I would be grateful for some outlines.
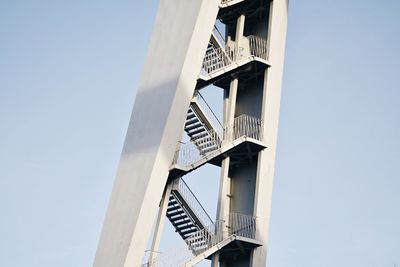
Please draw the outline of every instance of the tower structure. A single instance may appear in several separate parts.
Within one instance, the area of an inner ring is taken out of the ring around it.
[[[266,266],[270,210],[277,134],[287,20],[288,0],[161,0],[146,62],[134,106],[95,260],[94,267],[126,267],[141,266],[145,249],[155,220],[149,257],[143,266],[192,266],[206,259],[211,260],[212,266]],[[216,165],[221,167],[220,183],[216,218],[211,218],[181,177],[206,164]],[[157,252],[165,217],[169,220],[187,245],[191,257],[170,263],[164,262]],[[201,89],[212,85],[223,91],[223,120],[221,124],[216,120],[201,96]],[[186,142],[181,142],[184,134]]]

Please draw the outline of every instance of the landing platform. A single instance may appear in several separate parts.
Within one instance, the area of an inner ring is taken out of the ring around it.
[[[230,0],[228,1],[221,1],[224,2],[220,4],[220,9],[218,15],[218,19],[222,21],[222,23],[227,24],[231,24],[236,22],[237,17],[244,13],[245,15],[254,13],[262,7],[265,9],[270,5],[271,0],[256,0],[251,1],[245,0]]]
[[[212,84],[222,88],[229,88],[229,85],[232,79],[232,77],[239,78],[242,74],[258,72],[258,70],[263,70],[266,68],[271,66],[268,60],[253,56],[249,56],[238,61],[234,62],[230,65],[220,69],[212,73],[204,75],[200,74],[197,81],[196,89],[200,89]]]
[[[258,140],[249,137],[243,136],[230,143],[219,149],[207,155],[202,159],[196,162],[189,166],[181,166],[176,164],[171,166],[169,174],[169,179],[172,179],[183,176],[192,171],[202,166],[207,163],[209,163],[217,166],[221,166],[222,160],[228,156],[231,157],[232,161],[239,160],[253,160],[254,156],[258,154],[258,152],[266,148],[265,144]],[[243,155],[247,155],[247,157],[243,157]]]
[[[256,247],[262,246],[262,242],[258,240],[239,236],[235,236],[235,238],[229,243],[223,247],[219,250],[221,260],[225,259],[230,259],[234,258],[239,255],[245,254],[247,253]],[[211,255],[206,258],[211,260],[212,255]]]
[[[193,266],[198,263],[204,259],[210,259],[213,254],[218,251],[220,254],[220,259],[228,258],[233,255],[234,256],[248,253],[252,249],[262,245],[261,241],[255,239],[243,237],[235,235],[231,235],[216,245],[201,253],[191,260],[183,265],[183,267]]]

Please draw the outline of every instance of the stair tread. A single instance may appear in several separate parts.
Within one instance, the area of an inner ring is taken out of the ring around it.
[[[188,113],[186,119],[187,117],[187,120],[191,119],[197,116],[192,112],[193,113]]]
[[[168,204],[171,205],[173,205],[178,204],[178,203],[175,198],[171,199],[170,199]]]
[[[189,125],[200,121],[199,118],[195,117],[197,116],[193,114],[193,116],[186,116],[185,127]]]
[[[175,211],[181,209],[180,205],[177,205],[173,206],[167,208],[167,213],[173,211]]]
[[[172,223],[173,225],[174,226],[179,228],[180,227],[184,225],[191,226],[189,227],[194,226],[195,226],[192,221],[188,220],[188,221],[177,223]]]
[[[217,147],[217,145],[215,143],[211,142],[209,143],[200,144],[198,145],[200,149],[204,149],[213,147]]]
[[[208,131],[204,128],[205,130],[204,132],[193,134],[190,136],[192,141],[195,142],[200,139],[200,140],[204,138],[205,134],[208,138],[211,138]]]
[[[193,131],[188,132],[189,137],[190,136],[193,136],[199,133],[202,133],[208,131],[203,127],[201,127],[201,128],[193,130]]]
[[[202,134],[200,134],[196,136],[196,140],[192,140],[195,141],[200,140],[208,138],[211,138],[208,132]]]
[[[193,225],[189,226],[189,225],[187,226],[179,227],[175,227],[175,229],[177,229],[179,231],[184,232],[186,233],[189,228],[189,230],[193,229],[197,230],[197,228]]]
[[[172,211],[174,212],[167,213],[167,217],[171,217],[171,218],[177,215],[181,215],[183,217],[188,217],[184,211]],[[182,215],[186,215],[184,216]]]
[[[185,234],[194,233],[192,232],[196,232],[199,230],[196,228],[191,229],[186,231],[180,231],[181,233]]]
[[[185,126],[185,131],[190,131],[203,126],[201,122],[197,121],[197,123],[194,123],[187,126]]]

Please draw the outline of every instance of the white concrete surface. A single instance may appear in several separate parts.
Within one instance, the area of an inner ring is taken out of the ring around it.
[[[218,10],[219,0],[161,0],[143,74],[136,98],[120,162],[93,267],[130,267],[139,266],[150,234],[153,220],[157,212],[158,205],[164,189],[177,143],[181,137],[188,107],[194,91],[197,77],[200,71],[202,62]]]
[[[252,255],[252,266],[266,266],[268,245],[272,195],[275,160],[275,156],[277,140],[281,93],[285,48],[288,13],[288,0],[273,0],[270,13],[269,34],[269,59],[271,66],[265,73],[262,114],[262,119],[264,123],[263,141],[268,148],[259,152],[256,189],[255,198],[254,215],[258,218],[257,237],[262,241],[263,245],[255,249]]]

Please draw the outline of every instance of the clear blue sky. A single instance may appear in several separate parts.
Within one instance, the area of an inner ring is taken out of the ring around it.
[[[0,7],[0,267],[89,267],[92,263],[144,60],[158,1],[54,1],[2,0]],[[268,267],[386,267],[400,266],[400,75],[399,71],[400,53],[400,0],[291,0],[273,204]],[[207,208],[213,213],[212,198],[207,197],[207,186],[215,188],[219,170],[209,168],[198,174],[211,180],[205,185],[193,178],[189,181]]]

